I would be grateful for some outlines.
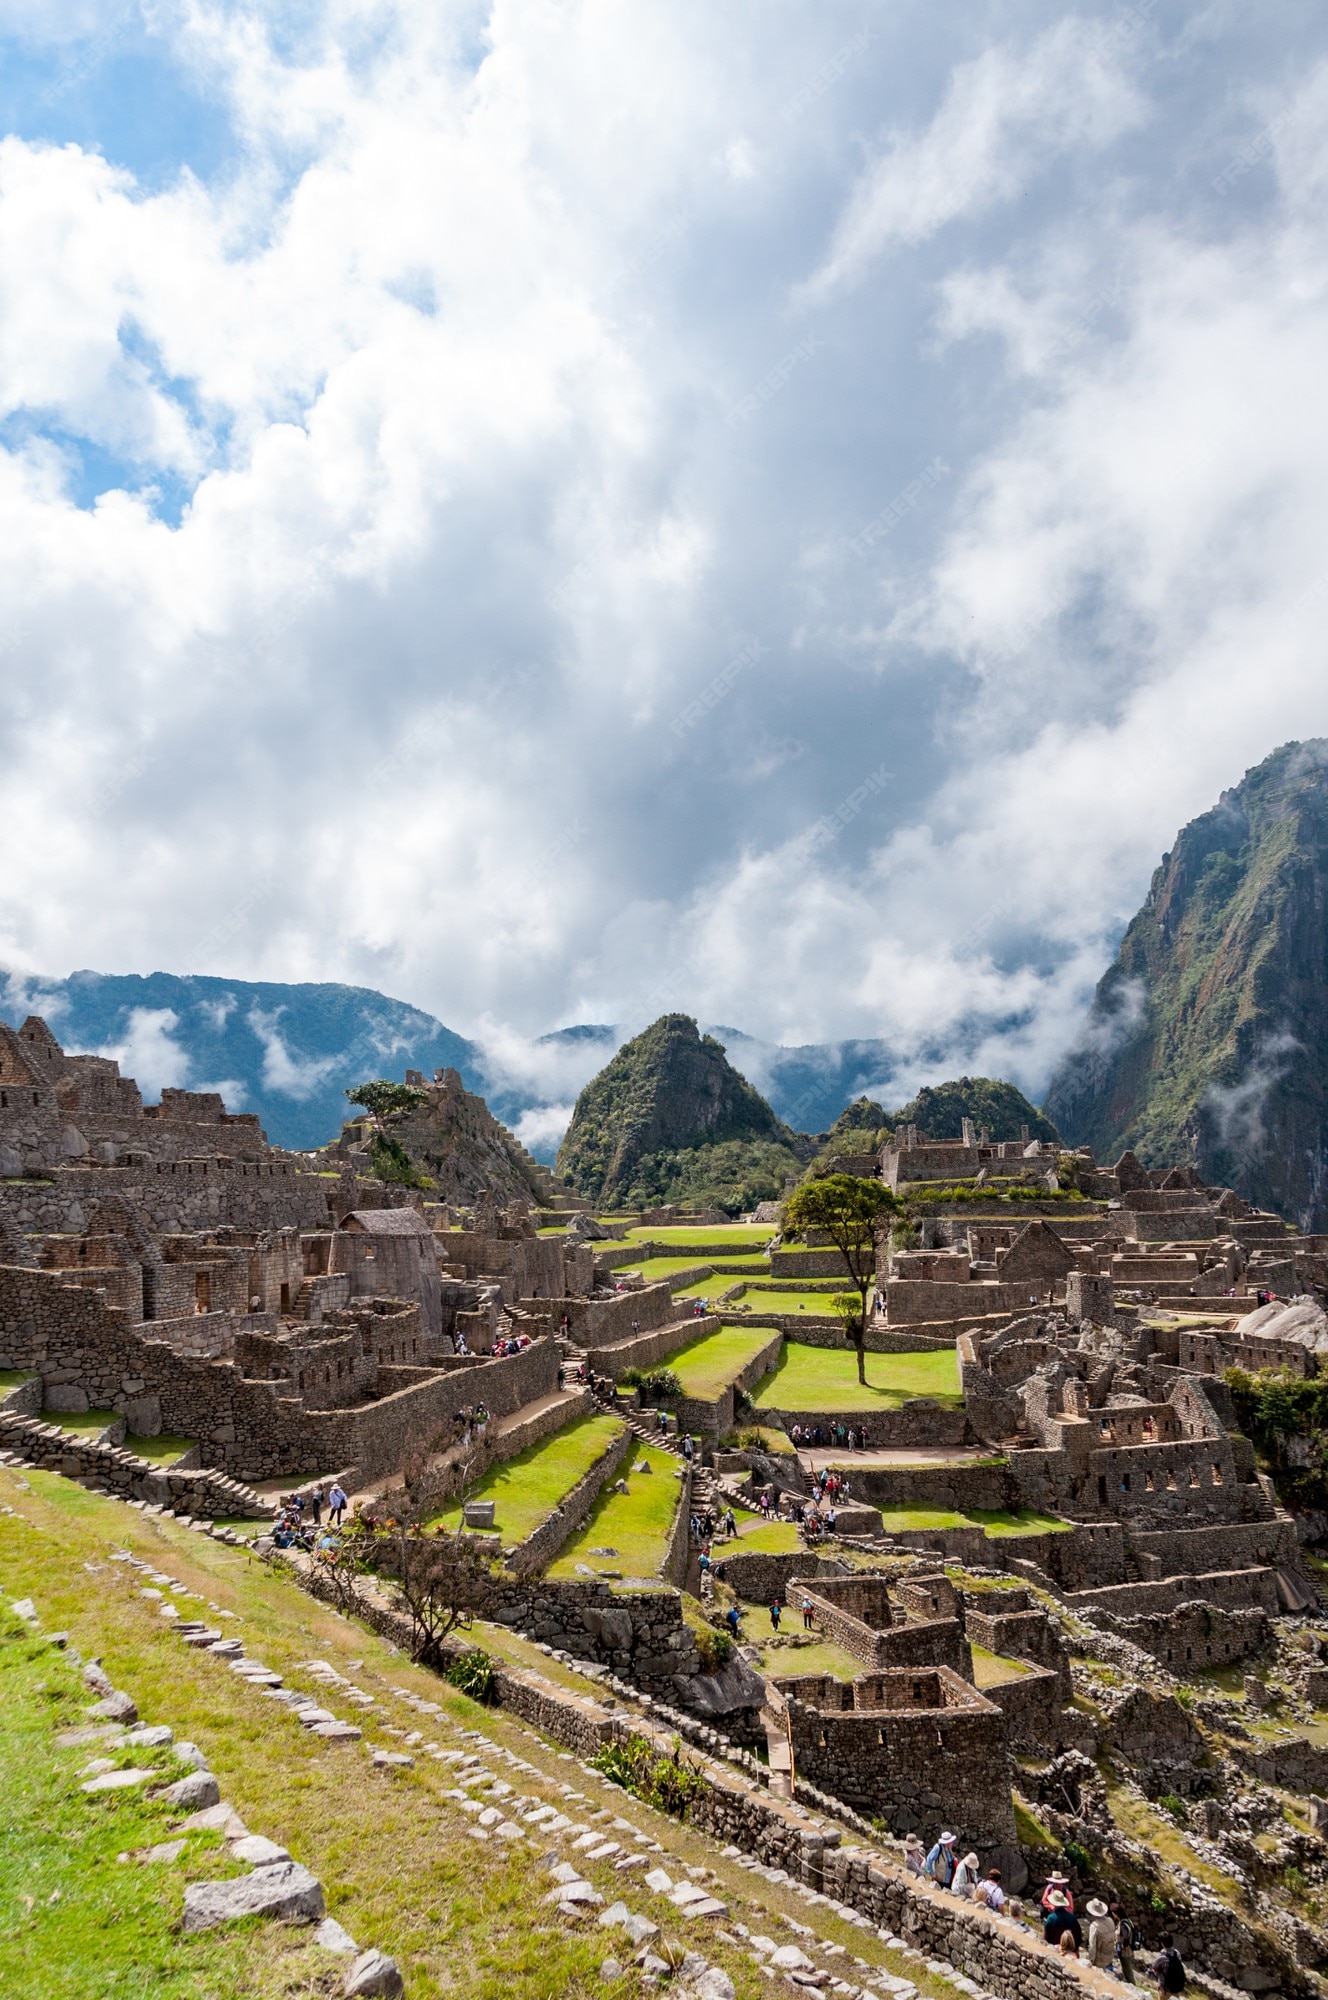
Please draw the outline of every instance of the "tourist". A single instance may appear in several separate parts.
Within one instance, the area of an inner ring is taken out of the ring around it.
[[[955,1852],[957,1837],[954,1833],[946,1831],[941,1834],[938,1840],[926,1857],[926,1873],[935,1884],[944,1889],[949,1889],[955,1872],[956,1862]]]
[[[310,1493],[310,1505],[313,1524],[317,1526],[321,1525],[321,1520],[324,1492],[321,1483],[316,1483]]]
[[[1041,1901],[1042,1908],[1045,1913],[1053,1907],[1053,1897],[1059,1893],[1064,1897],[1064,1905],[1072,1912],[1074,1907],[1069,1885],[1069,1878],[1059,1871],[1053,1870],[1046,1883]]]
[[[1170,1994],[1184,1993],[1187,1985],[1186,1973],[1182,1958],[1171,1933],[1164,1933],[1161,1940],[1161,1949],[1148,1968],[1149,1976],[1156,1980],[1160,1992]]]
[[[769,1608],[769,1613],[772,1631],[777,1634],[780,1629],[780,1622],[782,1615],[782,1606],[777,1596],[772,1602]]]
[[[925,1851],[917,1834],[909,1834],[905,1841],[905,1851],[904,1864],[907,1873],[923,1879],[927,1873]]]
[[[344,1511],[348,1503],[348,1497],[339,1482],[334,1482],[328,1494],[329,1520],[333,1526],[340,1527]]]
[[[1066,1959],[1079,1957],[1079,1947],[1072,1930],[1067,1927],[1060,1932],[1057,1941],[1057,1948],[1061,1956]]]
[[[690,1435],[684,1435],[681,1448],[684,1460],[690,1464],[694,1455],[694,1445]]]
[[[999,1868],[994,1867],[989,1870],[986,1878],[977,1882],[974,1887],[973,1896],[975,1903],[984,1906],[994,1914],[1000,1915],[1005,1905],[1005,1897],[1001,1881],[1001,1872]]]
[[[1085,1907],[1085,1913],[1089,1921],[1088,1948],[1087,1956],[1090,1963],[1102,1970],[1110,1970],[1117,1951],[1117,1931],[1106,1903],[1099,1898],[1090,1898]]]
[[[736,1519],[731,1504],[726,1511],[724,1519],[724,1525],[727,1539],[736,1539],[738,1531]]]
[[[1057,1946],[1063,1934],[1071,1933],[1076,1953],[1082,1940],[1082,1934],[1078,1919],[1071,1908],[1065,1892],[1059,1889],[1050,1889],[1048,1897],[1044,1897],[1045,1920],[1044,1925],[1044,1938],[1049,1945]]]
[[[804,1596],[801,1606],[804,1630],[812,1630],[814,1618],[811,1600]]]
[[[736,1642],[740,1634],[740,1613],[736,1602],[729,1606],[725,1619],[732,1637]]]
[[[709,1551],[703,1546],[700,1551],[698,1561],[702,1579],[710,1572],[711,1562]]]
[[[978,1881],[980,1864],[977,1852],[970,1852],[964,1856],[956,1868],[951,1883],[951,1892],[965,1899],[971,1898]]]
[[[1138,1939],[1135,1927],[1124,1911],[1122,1904],[1114,1899],[1110,1905],[1110,1914],[1116,1929],[1120,1976],[1126,1983],[1135,1984],[1134,1952]]]

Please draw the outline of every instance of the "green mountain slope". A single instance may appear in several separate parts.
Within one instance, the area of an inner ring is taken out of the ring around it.
[[[970,1118],[979,1131],[987,1129],[993,1142],[1016,1141],[1026,1127],[1030,1138],[1055,1145],[1061,1137],[1055,1125],[1010,1082],[998,1079],[966,1076],[934,1086],[924,1086],[910,1103],[893,1113],[890,1121],[897,1129],[916,1124],[920,1136],[938,1141],[961,1139],[963,1119]]]
[[[578,1191],[605,1206],[635,1207],[668,1201],[713,1204],[734,1213],[782,1193],[785,1181],[800,1172],[801,1160],[794,1137],[754,1088],[728,1063],[722,1044],[683,1014],[666,1015],[618,1050],[610,1062],[581,1092],[558,1157],[558,1170]]]
[[[1155,874],[1146,902],[1127,930],[1116,961],[1098,987],[1085,1038],[1052,1083],[1044,1107],[1072,1143],[1088,1143],[1107,1161],[1130,1145],[1147,1164],[1192,1162],[1209,1181],[1228,1185],[1311,1229],[1328,1229],[1328,740],[1284,745],[1181,833]]]

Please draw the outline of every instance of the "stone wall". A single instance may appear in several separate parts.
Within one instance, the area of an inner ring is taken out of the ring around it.
[[[541,1572],[589,1517],[603,1488],[618,1477],[621,1468],[638,1441],[624,1423],[621,1433],[611,1441],[544,1522],[507,1556],[507,1566],[519,1576]]]
[[[911,1619],[906,1622],[893,1622],[885,1577],[861,1576],[820,1584],[799,1574],[788,1586],[796,1598],[811,1602],[817,1626],[826,1638],[872,1669],[945,1666],[969,1680],[972,1676],[971,1653],[957,1618]]]
[[[1226,1610],[1198,1601],[1189,1601],[1168,1612],[1124,1617],[1110,1614],[1097,1607],[1087,1614],[1089,1621],[1120,1636],[1181,1675],[1255,1656],[1272,1646],[1273,1630],[1268,1614],[1260,1608]]]
[[[598,1373],[607,1374],[616,1380],[630,1368],[649,1370],[666,1362],[670,1356],[693,1341],[718,1330],[720,1323],[717,1318],[707,1316],[703,1318],[682,1318],[662,1324],[633,1336],[629,1330],[625,1338],[586,1346],[589,1365]]]
[[[1009,1506],[1012,1496],[1004,1462],[977,1462],[950,1465],[894,1466],[882,1467],[854,1466],[851,1481],[855,1499],[884,1511],[913,1506],[962,1512],[970,1508],[998,1510]]]
[[[884,1821],[896,1836],[918,1831],[934,1838],[942,1821],[983,1856],[1012,1847],[1016,1840],[1004,1722],[1001,1710],[970,1687],[964,1690],[964,1706],[875,1707],[836,1714],[793,1693],[796,1682],[780,1682],[787,1699],[795,1772],[872,1821]]]
[[[245,1379],[229,1364],[193,1360],[150,1336],[151,1323],[136,1327],[92,1293],[59,1283],[57,1274],[0,1266],[0,1367],[36,1370],[48,1385],[76,1384],[86,1392],[91,1406],[121,1411],[133,1420],[145,1402],[155,1410],[155,1427],[198,1439],[205,1462],[245,1479],[300,1476],[343,1467],[361,1481],[399,1469],[411,1449],[467,1405],[483,1399],[493,1416],[502,1417],[558,1389],[558,1353],[553,1341],[538,1341],[517,1355],[447,1372],[434,1372],[371,1403],[350,1408],[309,1411],[291,1394],[289,1382]]]
[[[118,1446],[61,1431],[35,1417],[23,1415],[11,1409],[0,1411],[0,1451],[12,1452],[38,1468],[56,1472],[91,1488],[104,1490],[119,1498],[157,1504],[196,1519],[269,1518],[272,1509],[247,1487],[216,1472],[205,1470],[165,1470]]]
[[[1078,1744],[1081,1723],[1071,1724],[1068,1729],[1062,1727],[1059,1715],[1068,1695],[1057,1672],[1043,1666],[1030,1666],[1021,1676],[984,1687],[984,1697],[1001,1710],[1005,1718],[1007,1742],[1012,1752],[1043,1758],[1065,1746]]]
[[[966,1444],[971,1440],[964,1409],[940,1404],[930,1398],[917,1398],[894,1409],[836,1411],[832,1409],[802,1410],[775,1409],[763,1404],[757,1414],[761,1423],[778,1426],[789,1432],[795,1423],[805,1426],[813,1420],[828,1429],[838,1424],[866,1431],[869,1448],[920,1447],[942,1448]]]
[[[611,1346],[630,1337],[634,1321],[645,1332],[671,1324],[676,1312],[669,1283],[659,1282],[606,1297],[564,1300],[562,1310],[569,1321],[572,1340],[586,1350]]]
[[[966,1283],[913,1279],[889,1279],[882,1288],[888,1323],[896,1327],[918,1322],[949,1320],[969,1323],[973,1318],[1024,1311],[1041,1300],[1048,1286],[1018,1282],[971,1281]]]
[[[844,1575],[845,1565],[835,1559],[816,1557],[802,1550],[781,1554],[757,1551],[743,1552],[739,1542],[736,1553],[725,1553],[715,1564],[720,1578],[731,1586],[743,1602],[768,1605],[778,1599],[783,1603],[788,1598],[791,1581],[795,1576],[808,1579]]]

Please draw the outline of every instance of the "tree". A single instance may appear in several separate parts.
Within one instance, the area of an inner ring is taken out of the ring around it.
[[[347,1088],[344,1093],[352,1105],[362,1105],[373,1117],[381,1119],[428,1102],[428,1093],[422,1087],[379,1078]]]
[[[393,1557],[397,1602],[411,1620],[410,1654],[415,1663],[436,1667],[445,1664],[443,1646],[454,1628],[491,1608],[495,1593],[490,1556],[464,1529],[427,1535],[406,1522],[398,1523]]]
[[[900,1213],[903,1206],[896,1195],[880,1181],[846,1174],[834,1174],[799,1185],[783,1206],[783,1230],[801,1235],[813,1230],[825,1233],[842,1257],[857,1294],[853,1311],[845,1314],[846,1327],[857,1349],[858,1380],[865,1385],[865,1342],[868,1296],[875,1279],[877,1230],[882,1220]],[[840,1310],[840,1298],[835,1299],[835,1309]]]

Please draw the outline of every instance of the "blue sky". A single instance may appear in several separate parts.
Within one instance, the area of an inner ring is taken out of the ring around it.
[[[879,1035],[930,1074],[939,1048],[1036,1089],[1078,1029],[1086,996],[1176,829],[1281,741],[1328,732],[1321,644],[1328,429],[1328,22],[1308,3],[966,6],[509,0],[490,6],[0,3],[0,785],[7,833],[0,966],[20,976],[93,968],[371,983],[506,1051],[575,1019],[639,1023],[672,1006],[784,1043]]]

